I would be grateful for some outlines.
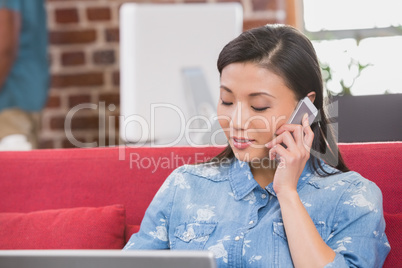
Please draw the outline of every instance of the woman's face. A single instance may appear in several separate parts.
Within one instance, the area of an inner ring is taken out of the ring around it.
[[[284,80],[279,76],[272,72],[253,63],[232,63],[223,69],[221,75],[220,98],[217,111],[220,124],[224,132],[235,155],[239,160],[247,162],[257,162],[263,158],[268,156],[268,150],[264,145],[272,140],[275,136],[276,130],[283,124],[287,122],[297,104],[297,100],[293,91],[286,86]]]

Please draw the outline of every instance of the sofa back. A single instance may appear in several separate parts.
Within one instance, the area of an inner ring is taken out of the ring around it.
[[[39,210],[88,206],[103,206],[113,204],[123,204],[126,208],[127,224],[140,224],[147,207],[160,186],[173,169],[183,164],[203,161],[218,154],[223,148],[210,147],[198,148],[187,147],[153,148],[141,147],[139,148],[104,148],[82,149],[40,150],[26,152],[0,152],[0,212],[27,212]],[[402,192],[402,167],[401,163],[402,149],[402,142],[396,143],[380,143],[340,144],[340,149],[345,161],[349,167],[377,184],[383,192],[384,206],[384,211],[391,213],[402,212],[401,200]]]
[[[124,204],[126,211],[126,222],[130,225],[136,225],[140,224],[146,209],[159,187],[170,173],[177,167],[186,163],[192,163],[202,161],[215,155],[222,149],[218,148],[160,148],[103,148],[81,149],[39,150],[27,152],[0,152],[0,212],[28,212],[40,210],[81,207],[96,207],[117,204]]]

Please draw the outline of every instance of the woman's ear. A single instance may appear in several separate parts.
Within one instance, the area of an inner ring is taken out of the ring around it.
[[[310,100],[313,104],[316,96],[316,93],[313,91],[312,91],[308,93],[307,96],[307,98],[308,96]]]

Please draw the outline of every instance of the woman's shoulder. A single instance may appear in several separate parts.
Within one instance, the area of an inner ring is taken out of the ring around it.
[[[382,205],[382,196],[381,191],[377,185],[357,172],[353,171],[341,172],[331,167],[327,168],[335,174],[324,177],[315,176],[310,180],[310,184],[314,185],[315,187],[336,193],[341,196],[343,204],[348,204],[354,206],[366,206],[372,209],[376,209],[377,205],[374,204]]]
[[[312,177],[312,181],[318,185],[322,187],[323,185],[332,184],[344,184],[358,186],[365,185],[368,187],[378,188],[375,183],[364,177],[358,172],[352,171],[343,172],[327,164],[322,163],[322,170],[320,173],[323,171],[330,175],[324,176],[320,176],[318,172],[311,172],[313,176]]]
[[[228,180],[230,169],[232,165],[232,162],[221,163],[213,162],[208,162],[204,163],[190,165],[184,165],[177,168],[172,172],[172,176],[177,176],[196,177],[203,178],[214,181],[221,181]]]
[[[172,190],[180,188],[181,189],[193,189],[206,186],[205,182],[209,181],[216,182],[225,181],[229,179],[228,168],[230,168],[223,165],[216,165],[212,163],[200,163],[202,164],[189,165],[185,165],[177,167],[166,179],[163,184],[160,188],[159,192],[164,193],[168,189]]]

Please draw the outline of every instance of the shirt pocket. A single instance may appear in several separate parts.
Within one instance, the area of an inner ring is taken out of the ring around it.
[[[291,257],[289,247],[285,230],[284,225],[282,221],[273,222],[273,228],[274,250],[274,258],[273,267],[277,268],[278,267],[293,267],[293,263]],[[322,237],[325,232],[325,223],[320,221],[321,222],[314,222],[315,225],[321,237]],[[304,230],[300,230],[301,233]]]
[[[175,228],[175,232],[174,234],[175,238],[174,242],[171,246],[172,249],[182,249],[195,250],[199,250],[203,249],[210,235],[212,234],[216,227],[217,223],[213,222],[203,223],[196,222],[192,223],[185,223],[180,225]]]

